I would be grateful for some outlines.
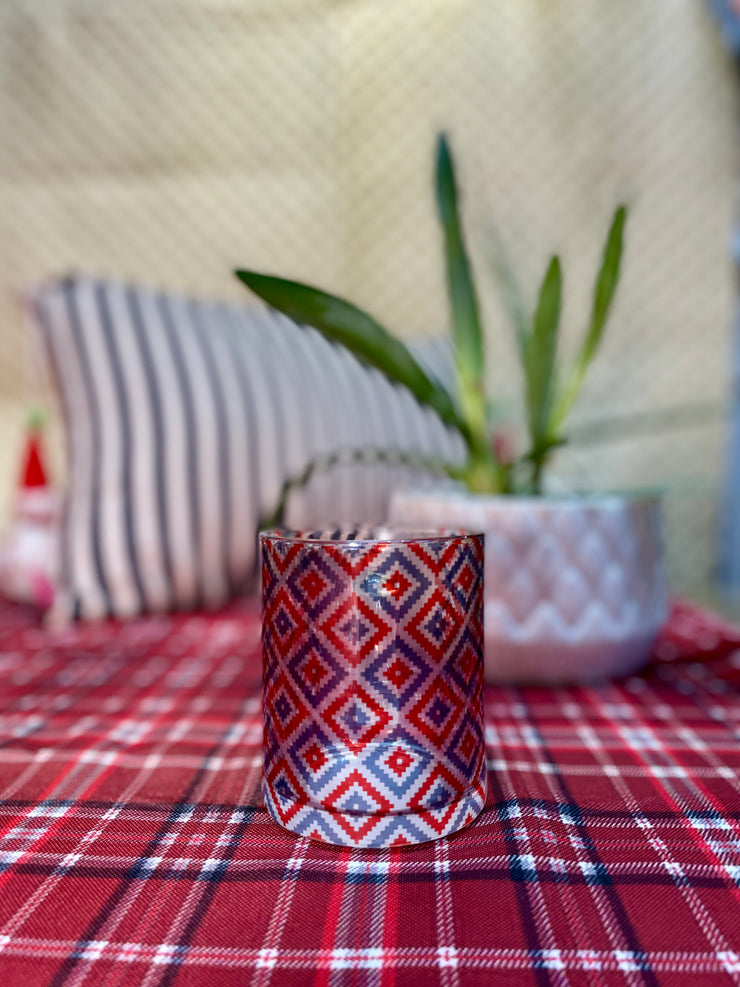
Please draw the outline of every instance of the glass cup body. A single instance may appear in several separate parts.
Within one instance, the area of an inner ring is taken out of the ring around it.
[[[330,843],[355,847],[383,847],[424,842],[451,834],[474,820],[485,804],[486,786],[482,685],[483,535],[459,533],[406,533],[385,529],[340,529],[306,533],[282,531],[262,533],[264,770],[262,795],[272,819],[294,833]]]

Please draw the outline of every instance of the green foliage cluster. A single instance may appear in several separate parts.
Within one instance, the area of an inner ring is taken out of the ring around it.
[[[564,373],[559,366],[558,350],[563,282],[560,260],[554,255],[547,266],[533,314],[528,315],[502,249],[497,251],[497,272],[506,307],[515,330],[524,380],[528,446],[520,456],[505,457],[496,449],[486,390],[486,352],[478,299],[463,232],[453,158],[447,139],[441,134],[437,141],[435,181],[437,207],[443,233],[456,377],[455,393],[450,393],[440,382],[429,376],[406,346],[368,314],[347,301],[307,285],[246,270],[236,271],[238,277],[261,299],[294,320],[311,325],[331,341],[343,345],[366,364],[379,369],[390,381],[408,388],[420,404],[432,408],[446,424],[460,432],[468,452],[465,465],[437,464],[437,468],[465,484],[471,491],[488,494],[541,494],[544,470],[554,450],[566,441],[564,426],[581,389],[587,370],[599,347],[619,279],[626,209],[622,204],[614,212],[595,283],[589,322],[574,364]],[[297,482],[308,478],[315,469],[313,463]]]

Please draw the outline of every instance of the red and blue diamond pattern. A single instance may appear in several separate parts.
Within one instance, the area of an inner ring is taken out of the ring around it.
[[[444,535],[402,540],[324,540],[318,532],[308,537],[263,535],[264,768],[263,795],[271,817],[294,833],[336,844],[375,848],[423,842],[452,833],[471,822],[483,808],[486,792],[482,692],[482,536]]]

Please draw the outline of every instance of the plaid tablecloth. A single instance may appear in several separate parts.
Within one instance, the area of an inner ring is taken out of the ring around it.
[[[124,626],[107,624],[50,635],[21,610],[0,609],[0,987],[126,985],[346,985],[629,984],[694,985],[740,983],[740,633],[686,606],[676,606],[652,666],[644,675],[587,689],[490,688],[487,695],[489,783],[487,808],[475,825],[451,838],[414,849],[348,852],[293,837],[270,821],[260,803],[259,618],[249,604],[216,616],[155,617]]]

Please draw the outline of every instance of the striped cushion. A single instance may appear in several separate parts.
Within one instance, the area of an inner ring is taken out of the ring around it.
[[[356,447],[384,447],[460,459],[461,441],[404,389],[393,386],[317,333],[264,308],[246,309],[170,295],[133,285],[75,277],[39,288],[31,303],[61,400],[68,436],[68,493],[60,540],[60,582],[51,619],[94,618],[219,605],[254,581],[258,519],[274,506],[283,482],[320,454]],[[295,526],[315,525],[333,519],[383,521],[391,487],[414,477],[406,467],[346,466],[313,478],[309,486],[292,497],[287,519]],[[442,347],[431,345],[418,354],[431,372],[450,363]]]

